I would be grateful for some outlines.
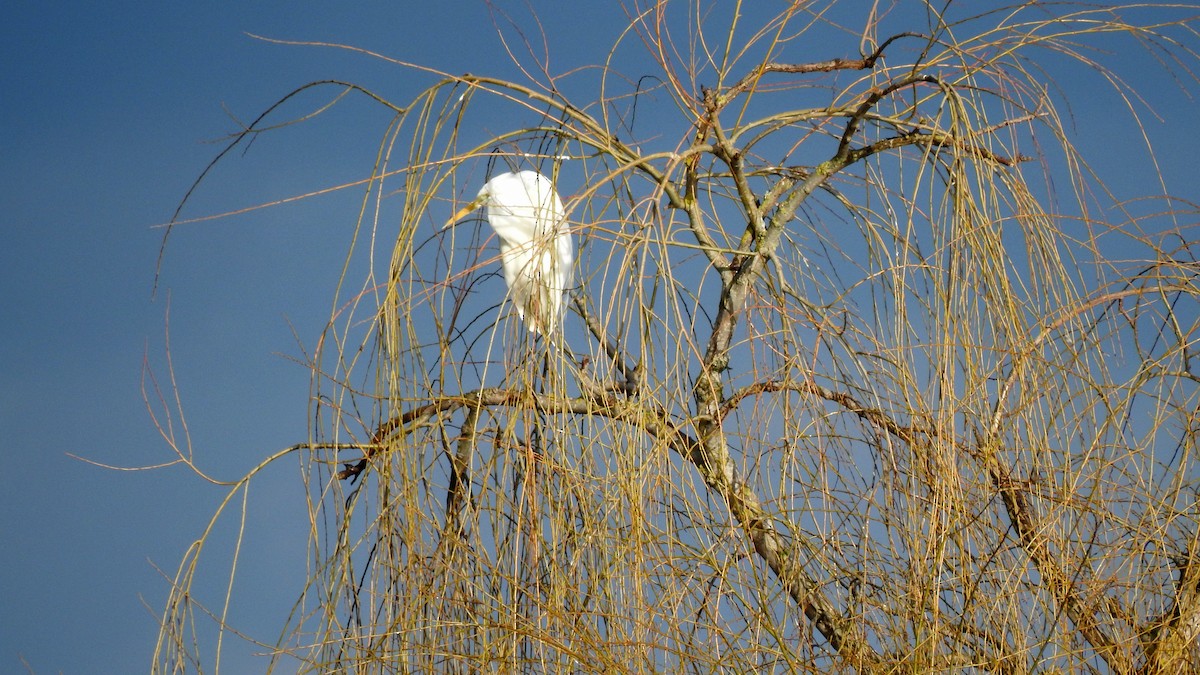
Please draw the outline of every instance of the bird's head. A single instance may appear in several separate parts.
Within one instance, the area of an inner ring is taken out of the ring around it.
[[[476,197],[457,211],[442,229],[448,229],[474,211],[485,206],[498,215],[512,216],[532,223],[537,220],[550,218],[561,211],[561,206],[549,179],[535,171],[524,170],[504,173],[492,177],[480,190]]]

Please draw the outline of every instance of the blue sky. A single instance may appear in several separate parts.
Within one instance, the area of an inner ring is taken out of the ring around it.
[[[246,35],[351,44],[450,72],[513,74],[483,2],[308,4],[277,3],[36,3],[17,0],[0,9],[0,106],[0,289],[0,459],[6,476],[0,524],[0,672],[19,672],[23,661],[36,673],[137,672],[148,665],[167,588],[155,565],[170,577],[188,545],[202,530],[224,491],[202,483],[181,467],[139,472],[107,470],[73,459],[67,453],[131,468],[170,460],[140,394],[144,357],[165,378],[165,325],[169,306],[171,353],[191,436],[203,466],[219,478],[234,479],[269,454],[305,439],[309,373],[290,359],[314,341],[326,318],[361,193],[354,190],[225,219],[181,226],[172,233],[158,296],[151,297],[161,228],[195,178],[221,146],[215,142],[238,127],[227,115],[247,121],[288,91],[314,79],[345,79],[371,85],[402,99],[430,82],[426,76],[343,51],[269,44]],[[185,215],[204,215],[282,198],[363,177],[388,120],[376,109],[353,103],[316,122],[260,138],[248,154],[222,166],[197,194]],[[241,618],[271,640],[304,578],[303,494],[298,473],[275,469],[251,491],[250,548],[243,554]],[[1195,200],[1195,103],[1165,87],[1148,87],[1163,118],[1149,126],[1172,191]],[[1106,97],[1075,108],[1080,135],[1088,139],[1099,170],[1130,196],[1152,190],[1140,170],[1122,173],[1137,143],[1119,143],[1128,127]],[[582,23],[548,6],[543,15],[556,69],[601,60],[624,15],[592,4]]]

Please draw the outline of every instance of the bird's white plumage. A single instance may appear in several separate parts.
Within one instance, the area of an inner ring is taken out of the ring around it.
[[[549,337],[561,328],[564,294],[571,284],[575,252],[573,239],[566,222],[563,205],[550,180],[538,172],[526,170],[497,175],[487,182],[467,210],[484,206],[489,223],[498,236],[505,280],[518,313],[531,329]]]

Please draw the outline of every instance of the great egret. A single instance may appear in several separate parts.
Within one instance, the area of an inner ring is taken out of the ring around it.
[[[481,206],[486,206],[487,220],[498,236],[504,277],[513,301],[522,320],[527,322],[529,329],[549,338],[561,327],[564,293],[570,285],[574,260],[574,243],[566,223],[563,205],[550,180],[536,171],[524,170],[496,175],[484,185],[475,199],[454,214],[449,224],[453,224]]]

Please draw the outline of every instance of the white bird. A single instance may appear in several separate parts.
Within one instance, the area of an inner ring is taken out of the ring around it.
[[[538,172],[525,170],[496,175],[484,185],[475,199],[454,214],[450,224],[455,223],[479,207],[486,206],[487,220],[498,236],[505,281],[521,319],[527,322],[529,330],[551,338],[561,327],[564,294],[571,284],[575,252],[573,239],[566,222],[563,205],[550,180]]]

